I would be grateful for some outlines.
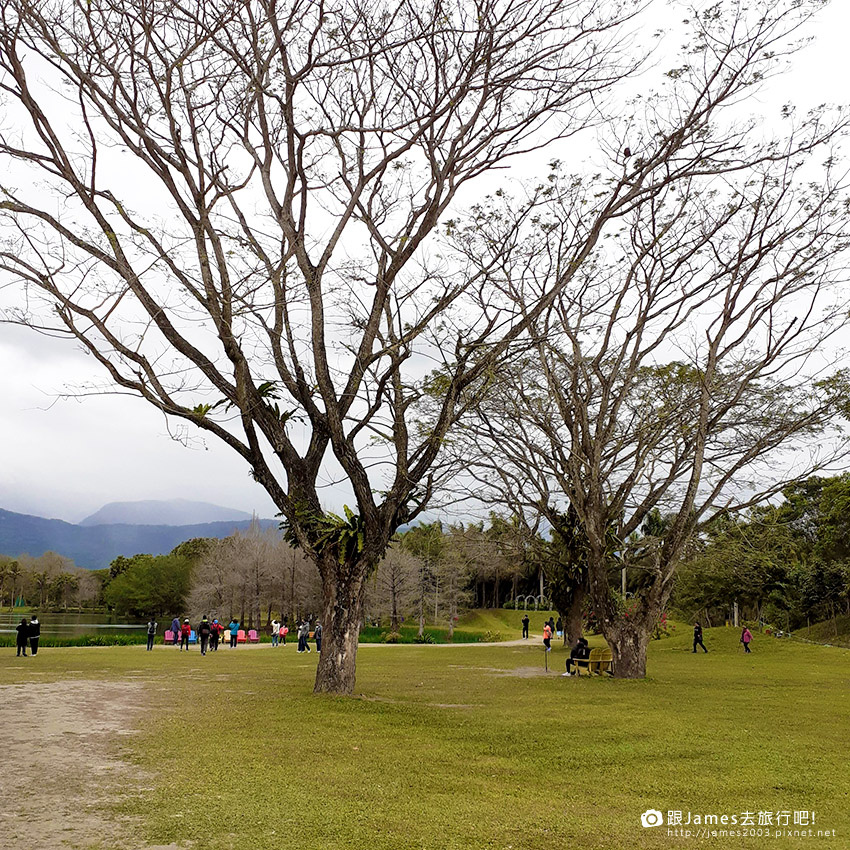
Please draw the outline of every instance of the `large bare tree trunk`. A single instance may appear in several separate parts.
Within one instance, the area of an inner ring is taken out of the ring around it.
[[[361,562],[341,565],[331,556],[326,556],[320,567],[323,589],[322,646],[313,693],[328,693],[340,695],[351,695],[354,691],[356,658],[360,629],[362,622],[367,566]]]

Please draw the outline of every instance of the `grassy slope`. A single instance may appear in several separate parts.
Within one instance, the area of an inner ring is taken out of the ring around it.
[[[837,616],[834,622],[830,619],[813,625],[810,629],[800,628],[794,633],[795,637],[811,640],[820,643],[836,646],[850,647],[850,616]]]
[[[225,651],[206,658],[163,649],[147,655],[142,648],[52,650],[25,667],[4,651],[0,683],[76,675],[149,679],[152,709],[143,716],[142,735],[129,741],[132,758],[155,778],[153,793],[124,801],[123,812],[142,816],[149,841],[195,841],[206,848],[326,847],[405,850],[409,848],[552,848],[652,850],[693,844],[639,826],[639,814],[649,807],[723,814],[765,810],[816,810],[818,827],[838,830],[839,837],[821,846],[850,847],[850,793],[846,770],[847,717],[850,712],[850,655],[845,651],[756,637],[753,654],[743,656],[735,629],[705,630],[710,654],[691,655],[687,635],[651,644],[650,679],[636,682],[499,675],[543,666],[539,641],[517,647],[379,647],[362,649],[358,657],[358,699],[317,698],[310,695],[317,656],[272,649]],[[740,838],[695,842],[706,847],[799,848],[800,838]],[[559,648],[550,655],[551,667],[561,672],[565,655]]]

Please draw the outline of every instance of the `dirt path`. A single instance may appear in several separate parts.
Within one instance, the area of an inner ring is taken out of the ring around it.
[[[3,756],[3,769],[0,773],[0,842],[4,850],[45,848],[110,848],[155,850],[133,836],[134,824],[105,816],[103,806],[117,800],[120,794],[143,793],[141,778],[120,756],[120,736],[133,734],[132,723],[143,703],[142,684],[131,682],[78,680],[0,686],[0,752]]]

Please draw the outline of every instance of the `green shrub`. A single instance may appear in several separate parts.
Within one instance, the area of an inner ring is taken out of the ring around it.
[[[425,632],[421,635],[417,634],[417,635],[414,639],[414,643],[421,644],[434,644],[435,642],[434,636],[427,632]]]
[[[60,647],[126,646],[145,644],[147,639],[144,633],[138,634],[100,634],[90,635],[86,634],[68,637],[62,637],[46,635],[42,635],[39,642],[39,648]],[[12,635],[0,635],[0,647],[14,647],[17,639]]]
[[[399,632],[391,632],[387,633],[382,633],[382,642],[390,644],[396,644],[401,642],[402,637]]]

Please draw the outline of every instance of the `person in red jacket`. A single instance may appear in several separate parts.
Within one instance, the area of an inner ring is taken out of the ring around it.
[[[189,641],[191,634],[191,626],[187,617],[184,621],[181,627],[181,635],[180,652],[185,647],[188,652],[189,648]]]

